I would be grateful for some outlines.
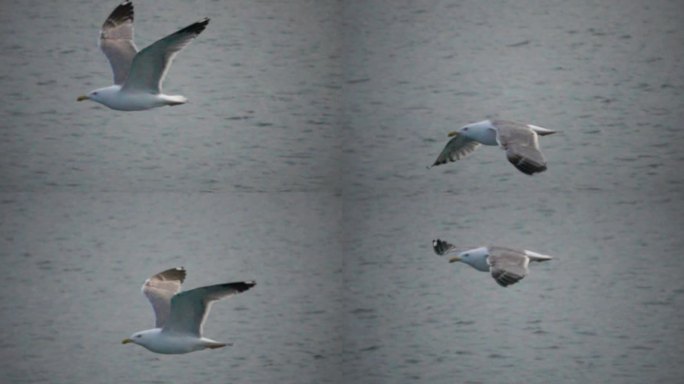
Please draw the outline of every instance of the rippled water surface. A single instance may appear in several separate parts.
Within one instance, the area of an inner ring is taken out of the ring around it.
[[[190,98],[188,105],[134,113],[114,112],[96,104],[74,102],[77,95],[110,83],[110,69],[96,45],[98,27],[115,4],[62,2],[57,7],[29,1],[0,6],[0,99],[0,249],[2,261],[0,376],[2,382],[89,383],[93,382],[426,383],[677,383],[684,374],[684,301],[683,178],[684,100],[684,6],[677,0],[606,2],[584,1],[194,1],[180,2],[136,1],[136,39],[140,47],[204,16],[213,18],[207,30],[177,57],[164,89]],[[188,268],[187,287],[245,279],[257,279],[256,288],[215,305],[204,330],[209,337],[234,344],[221,350],[165,357],[119,341],[152,324],[152,312],[138,288],[149,275],[178,264]],[[498,148],[482,147],[466,160],[426,170],[447,141],[446,132],[487,117],[528,121],[560,132],[540,139],[550,169],[530,178],[512,167]],[[503,290],[486,274],[434,255],[430,241],[436,237],[463,247],[495,244],[526,248],[555,256],[551,262],[533,265],[527,278]]]

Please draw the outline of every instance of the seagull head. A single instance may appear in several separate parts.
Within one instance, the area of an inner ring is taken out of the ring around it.
[[[466,262],[466,264],[468,260],[470,260],[471,255],[469,251],[465,251],[467,252],[462,252],[457,255],[452,257],[449,259],[449,263],[460,262]]]
[[[106,100],[110,99],[120,90],[120,86],[113,86],[96,89],[92,91],[85,95],[82,95],[77,98],[77,101],[89,100],[104,104]]]
[[[145,347],[152,341],[153,335],[158,334],[160,330],[158,329],[151,329],[148,330],[137,332],[132,335],[128,338],[122,340],[122,344],[127,344],[132,343],[140,345]]]
[[[492,142],[495,144],[496,129],[495,128],[490,120],[484,120],[479,122],[468,124],[455,131],[449,132],[448,136],[451,137],[461,135],[484,144],[493,145]]]
[[[488,265],[486,260],[489,252],[487,247],[482,247],[473,249],[462,252],[455,256],[450,258],[449,261],[450,263],[459,262],[459,261],[467,264],[479,270],[483,270],[485,271],[489,269]]]

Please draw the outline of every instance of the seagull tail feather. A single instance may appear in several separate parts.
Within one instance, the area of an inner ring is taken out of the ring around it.
[[[525,254],[529,257],[530,261],[534,261],[538,262],[547,261],[552,259],[552,257],[550,256],[538,253],[527,250],[525,250]]]
[[[531,129],[539,135],[542,136],[548,135],[556,133],[556,131],[554,130],[549,129],[537,126],[530,124],[528,124],[529,128]]]

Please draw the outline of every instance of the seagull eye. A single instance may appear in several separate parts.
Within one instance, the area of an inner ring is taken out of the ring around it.
[[[142,336],[140,335],[136,335],[136,338],[140,338]]]
[[[93,92],[93,95],[98,95],[98,92]]]

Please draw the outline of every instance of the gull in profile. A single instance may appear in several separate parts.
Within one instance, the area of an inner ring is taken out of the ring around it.
[[[206,349],[215,349],[228,345],[202,336],[203,324],[209,312],[211,304],[215,301],[246,291],[257,284],[253,281],[244,281],[207,286],[181,292],[181,285],[185,278],[186,272],[184,268],[180,267],[166,270],[155,275],[146,280],[142,287],[142,291],[152,305],[156,317],[155,328],[137,332],[122,341],[122,344],[133,343],[140,345],[153,352],[164,354],[181,354]]]
[[[539,148],[538,136],[550,135],[556,132],[552,130],[529,124],[503,120],[488,120],[478,122],[466,125],[458,130],[449,133],[448,137],[453,137],[446,145],[433,164],[435,166],[462,159],[469,155],[482,144],[493,146],[498,146],[506,151],[507,158],[514,166],[522,172],[529,175],[547,170],[546,161]]]
[[[528,264],[531,262],[541,262],[551,260],[551,256],[541,254],[527,250],[520,250],[497,246],[488,246],[467,250],[459,253],[448,260],[451,263],[459,261],[467,264],[480,271],[489,272],[498,284],[504,287],[516,283],[525,277],[528,272]],[[433,241],[433,248],[436,254],[441,256],[449,253],[456,252],[456,247],[448,242],[437,239]]]
[[[139,111],[168,105],[173,106],[186,103],[187,99],[180,95],[167,95],[162,93],[161,85],[174,57],[206,28],[209,19],[205,18],[157,41],[139,52],[133,41],[133,4],[126,0],[115,8],[104,23],[100,34],[99,45],[109,61],[113,72],[114,85],[93,90],[86,95],[78,96],[77,101],[90,100],[100,103],[112,109],[126,111]]]

